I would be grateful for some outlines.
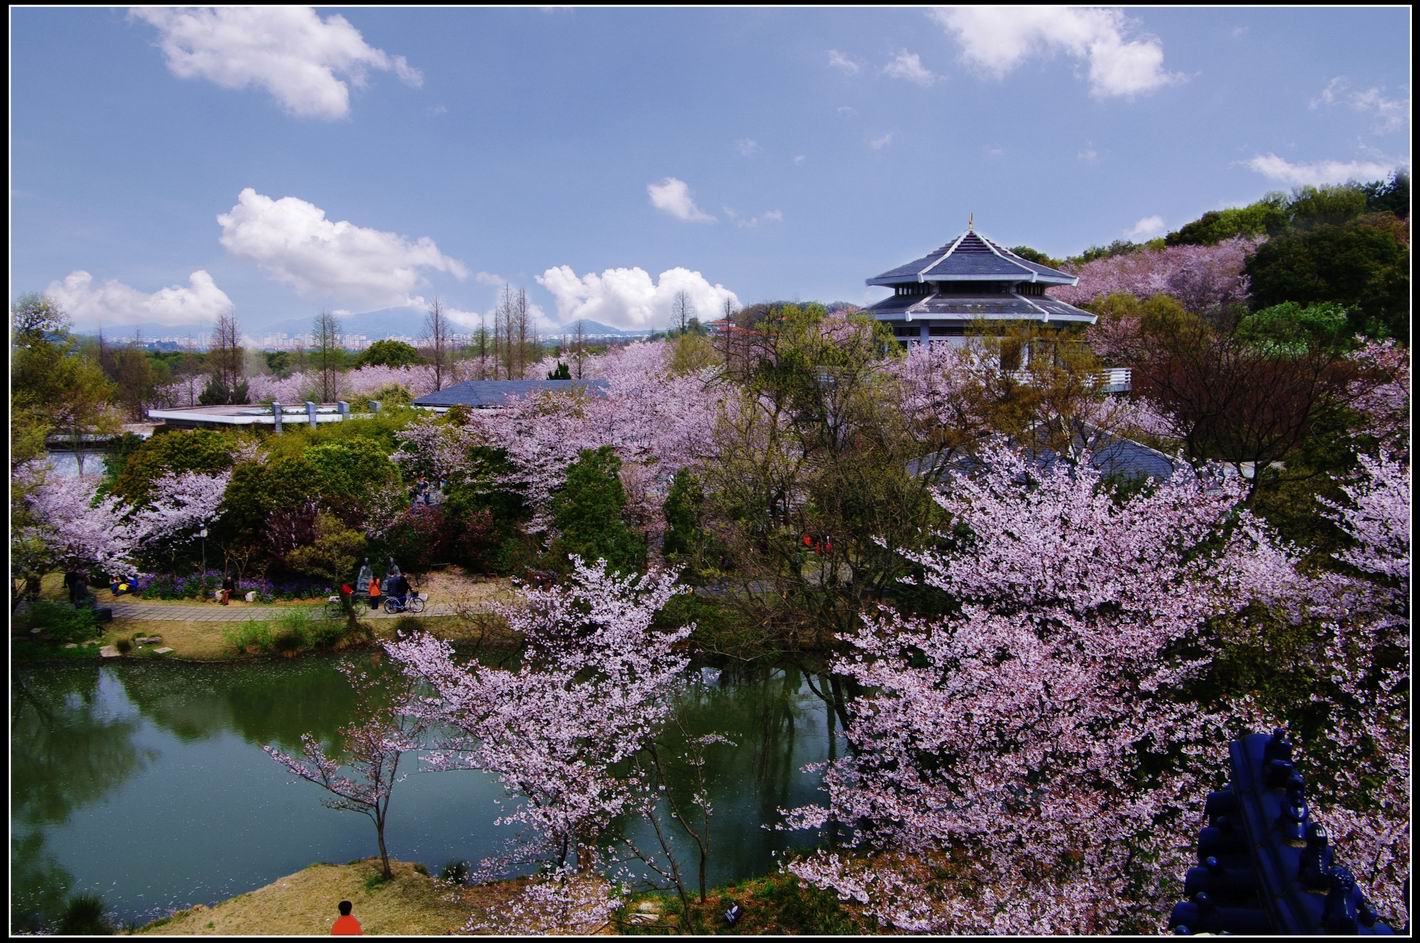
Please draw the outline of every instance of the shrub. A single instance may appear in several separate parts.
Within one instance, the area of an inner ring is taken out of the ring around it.
[[[400,635],[409,634],[421,631],[423,627],[422,622],[419,618],[412,616],[401,616],[395,621],[394,626],[395,634]]]
[[[272,643],[271,627],[265,623],[253,621],[244,621],[224,630],[224,638],[231,650],[237,653],[245,652],[253,654],[269,651]]]
[[[298,629],[293,627],[280,628],[272,635],[270,644],[273,651],[288,657],[294,656],[306,646],[306,639],[304,633]]]
[[[448,862],[441,868],[440,875],[441,880],[453,883],[462,884],[467,883],[471,874],[471,870],[467,861],[461,860],[453,860]]]
[[[98,894],[84,893],[75,896],[68,901],[58,924],[58,932],[67,935],[111,935],[114,931],[113,926],[105,914],[103,900]]]
[[[34,628],[39,628],[44,638],[57,644],[82,643],[91,639],[99,634],[95,613],[91,609],[74,607],[64,602],[39,600],[32,603],[18,622],[18,626],[27,634]]]
[[[131,640],[126,638],[121,638],[115,641],[115,649],[121,654],[127,655],[133,650],[133,644]]]

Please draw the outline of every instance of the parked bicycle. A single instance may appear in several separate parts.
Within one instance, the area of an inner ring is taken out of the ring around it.
[[[384,601],[383,608],[386,613],[394,614],[403,612],[414,613],[421,613],[425,606],[424,600],[419,594],[412,594],[405,597],[387,596]]]

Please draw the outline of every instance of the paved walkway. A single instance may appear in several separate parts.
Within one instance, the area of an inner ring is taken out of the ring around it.
[[[294,610],[321,616],[325,613],[325,606],[280,606],[240,603],[223,606],[217,603],[187,606],[162,605],[140,601],[116,600],[103,605],[112,607],[114,619],[157,621],[210,622],[230,622],[256,620],[269,621]],[[428,603],[421,616],[441,616],[457,614],[458,606],[448,603]],[[361,612],[361,618],[391,619],[414,614],[408,613],[388,614],[381,609],[372,611],[367,608]],[[483,609],[487,604],[474,604],[473,608]]]

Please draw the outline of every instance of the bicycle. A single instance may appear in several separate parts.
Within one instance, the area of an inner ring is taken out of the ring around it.
[[[383,606],[385,612],[391,614],[406,612],[414,614],[421,613],[425,606],[424,599],[418,594],[412,593],[401,601],[401,597],[387,596],[384,601]]]
[[[325,613],[331,619],[345,618],[347,607],[357,609],[368,604],[368,593],[354,593],[349,586],[342,586],[340,595],[332,595],[328,597],[325,606]]]

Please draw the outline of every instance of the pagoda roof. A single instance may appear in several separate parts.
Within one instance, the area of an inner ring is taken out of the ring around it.
[[[934,281],[1022,281],[1052,284],[1073,285],[1078,282],[1078,277],[1026,260],[970,228],[950,242],[917,259],[899,266],[867,280],[867,284],[889,286]]]
[[[956,292],[935,292],[928,294],[890,296],[866,309],[878,320],[934,321],[1011,320],[1094,324],[1095,315],[1055,298],[1047,296],[1024,296],[1013,292],[999,293],[963,294]]]

